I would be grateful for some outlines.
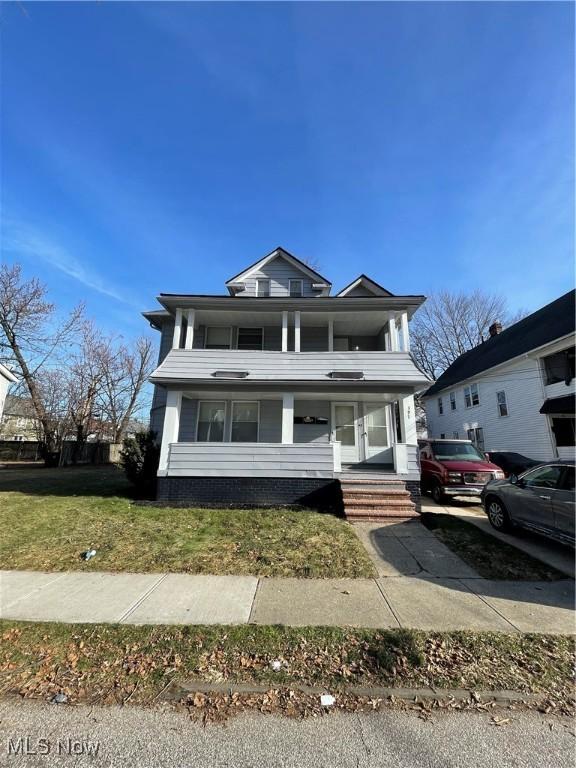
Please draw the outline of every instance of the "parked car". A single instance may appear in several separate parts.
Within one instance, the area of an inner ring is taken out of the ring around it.
[[[501,531],[512,531],[514,527],[525,528],[554,539],[574,546],[576,510],[575,495],[575,461],[558,460],[543,464],[526,472],[520,476],[512,476],[507,480],[491,481],[485,488],[482,495],[483,506],[490,522],[495,529]]]
[[[421,488],[423,493],[430,492],[435,502],[440,503],[448,496],[467,496],[480,497],[485,484],[491,480],[504,478],[504,471],[488,460],[470,440],[425,439],[419,441],[421,470]]]
[[[531,468],[537,466],[543,462],[529,458],[517,452],[503,451],[488,451],[487,455],[490,461],[500,467],[504,472],[507,477],[513,475],[519,475]]]

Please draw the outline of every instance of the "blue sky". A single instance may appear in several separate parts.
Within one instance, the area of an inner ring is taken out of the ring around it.
[[[338,288],[363,271],[396,293],[428,293],[441,288],[486,288],[507,294],[512,308],[536,309],[573,287],[574,187],[574,6],[570,3],[125,3],[22,3],[2,4],[2,150],[3,260],[22,262],[27,275],[39,274],[63,308],[85,299],[89,313],[108,329],[132,335],[146,329],[138,311],[154,307],[157,292],[221,292],[224,280],[279,244],[302,258],[313,258]]]

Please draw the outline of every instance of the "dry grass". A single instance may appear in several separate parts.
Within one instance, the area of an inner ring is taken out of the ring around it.
[[[329,577],[371,577],[375,575],[373,565],[349,524],[332,516],[309,511],[274,510],[232,510],[161,508],[135,505],[129,497],[130,489],[121,472],[113,468],[0,469],[0,525],[3,533],[0,545],[0,568],[46,571],[91,570],[141,572],[176,572],[268,576]],[[87,563],[80,559],[81,552],[93,547],[98,555]]]

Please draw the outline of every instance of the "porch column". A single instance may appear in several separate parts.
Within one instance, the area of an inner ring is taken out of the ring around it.
[[[390,351],[398,351],[398,337],[396,325],[396,320],[394,315],[388,320],[388,328],[390,343]]]
[[[170,444],[178,441],[180,418],[182,399],[182,391],[168,390],[165,411],[159,462],[158,474],[166,474],[168,469]]]
[[[409,395],[398,399],[401,442],[405,444],[413,445],[417,445],[416,419],[414,397]]]
[[[187,313],[187,325],[185,343],[185,349],[189,350],[193,348],[194,331],[195,317],[195,309],[190,309]]]
[[[294,393],[283,393],[282,398],[282,444],[293,444],[294,401]]]
[[[174,330],[172,348],[177,350],[180,346],[180,341],[182,322],[182,309],[176,309]]]
[[[331,317],[328,321],[328,351],[332,352],[333,350],[334,335],[333,330],[333,320]]]
[[[294,311],[294,352],[300,352],[300,311]]]
[[[282,315],[282,351],[285,352],[288,350],[288,312],[283,310]]]
[[[401,314],[401,324],[403,344],[403,351],[408,352],[410,351],[410,340],[409,336],[408,315],[406,311]]]

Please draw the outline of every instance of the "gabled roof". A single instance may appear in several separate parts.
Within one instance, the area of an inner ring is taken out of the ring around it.
[[[576,291],[573,290],[509,327],[460,356],[423,395],[427,397],[475,376],[485,371],[575,332],[575,299]]]
[[[17,376],[9,369],[0,362],[0,375],[2,376],[10,382],[13,383],[17,382],[18,380]]]
[[[4,408],[4,416],[11,416],[24,417],[32,419],[36,419],[36,415],[31,397],[21,397],[13,395],[7,395]]]
[[[361,274],[354,280],[339,292],[336,296],[341,297],[345,296],[356,287],[361,286],[372,293],[375,296],[392,296],[394,295],[382,286],[364,274]]]
[[[243,281],[253,272],[259,270],[268,263],[274,259],[280,257],[284,259],[302,273],[316,281],[323,284],[327,287],[331,286],[331,282],[300,260],[281,247],[278,247],[271,252],[226,281],[229,291],[233,292],[232,284]]]

